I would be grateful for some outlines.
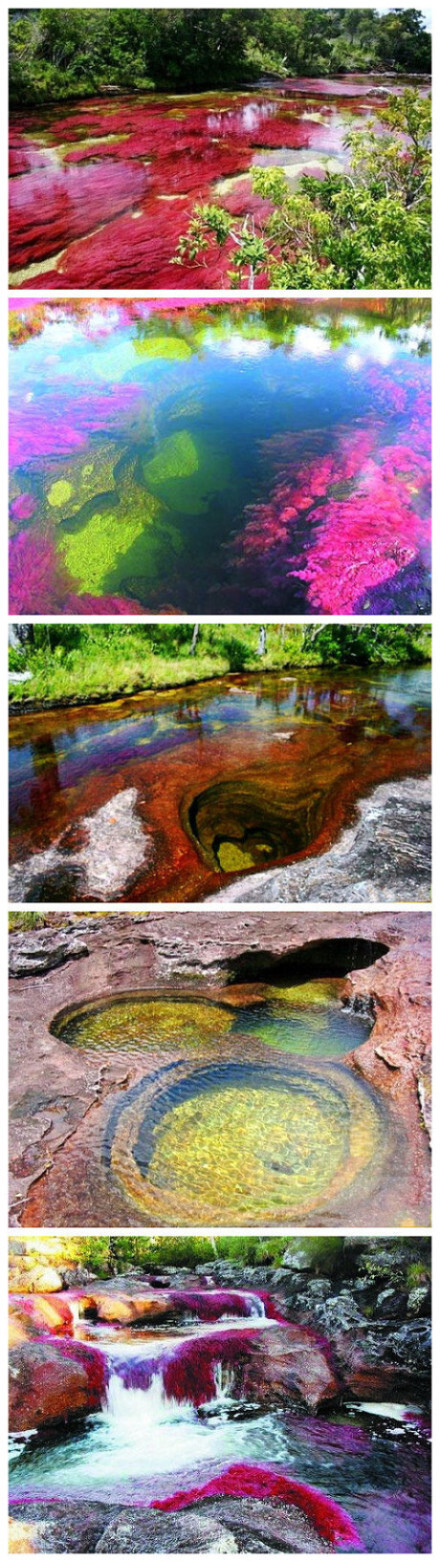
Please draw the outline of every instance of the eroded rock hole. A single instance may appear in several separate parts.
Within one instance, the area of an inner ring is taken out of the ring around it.
[[[207,866],[217,872],[238,872],[298,855],[313,843],[321,828],[324,799],[322,792],[307,792],[302,796],[269,783],[251,780],[241,779],[216,783],[195,797],[189,807],[184,823]]]
[[[229,985],[251,982],[269,982],[271,986],[286,986],[330,979],[342,979],[352,971],[368,968],[389,952],[389,946],[382,942],[358,938],[337,938],[313,941],[299,948],[280,955],[264,949],[247,950],[233,958],[222,961],[222,968],[226,972]]]

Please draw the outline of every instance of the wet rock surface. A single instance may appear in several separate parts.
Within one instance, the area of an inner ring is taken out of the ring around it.
[[[98,1553],[123,1554],[157,1553],[166,1554],[207,1552],[211,1554],[284,1551],[303,1553],[325,1552],[332,1549],[303,1514],[280,1503],[239,1498],[204,1501],[197,1510],[177,1513],[159,1513],[148,1509],[112,1508],[99,1503],[92,1506],[77,1501],[65,1507],[60,1503],[51,1512],[44,1503],[14,1503],[10,1526],[10,1551]]]
[[[111,899],[128,890],[141,868],[151,859],[152,847],[137,815],[137,793],[134,787],[120,792],[92,815],[84,817],[81,825],[65,830],[56,843],[44,851],[36,853],[25,862],[11,869],[9,891],[11,900],[24,898],[36,901],[60,898],[60,881],[64,889],[64,899]]]
[[[100,1408],[105,1384],[105,1362],[100,1352],[74,1341],[69,1345],[63,1340],[62,1349],[45,1338],[26,1341],[11,1350],[9,1356],[10,1390],[9,1405],[10,1431],[17,1432],[75,1422]]]
[[[323,856],[249,876],[228,886],[209,898],[218,902],[266,902],[291,903],[311,900],[341,902],[375,902],[399,900],[429,901],[431,881],[431,788],[429,780],[421,778],[377,786],[371,796],[357,804],[357,820]]]
[[[138,1211],[101,1180],[99,1125],[118,1093],[174,1057],[172,1051],[143,1054],[140,1065],[126,1054],[82,1053],[57,1039],[49,1030],[54,1016],[65,1008],[139,988],[172,996],[178,992],[234,1003],[264,995],[264,982],[298,980],[302,960],[307,977],[329,974],[329,960],[345,975],[345,1004],[373,1006],[375,1022],[369,1037],[346,1061],[381,1097],[404,1135],[407,1156],[396,1163],[388,1193],[393,1222],[413,1212],[416,1223],[426,1223],[429,1197],[429,1141],[420,1107],[420,1078],[429,1079],[430,1041],[430,980],[429,917],[423,913],[328,913],[279,916],[231,911],[219,920],[216,910],[209,909],[131,916],[123,914],[94,918],[81,916],[57,930],[56,913],[38,933],[38,955],[57,963],[43,974],[17,975],[27,969],[27,952],[32,963],[37,934],[13,933],[10,940],[12,980],[10,999],[11,1090],[11,1224],[93,1224],[138,1225]],[[62,1209],[54,1222],[51,1190],[62,1150]],[[88,948],[88,958],[64,960],[72,941]],[[28,1220],[32,1187],[38,1194],[37,1218]],[[251,1041],[249,1055],[256,1058],[260,1043]]]

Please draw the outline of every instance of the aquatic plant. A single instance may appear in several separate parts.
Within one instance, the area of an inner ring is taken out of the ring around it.
[[[296,579],[307,583],[310,606],[325,613],[352,613],[372,589],[384,584],[413,563],[423,549],[429,553],[430,521],[426,511],[430,490],[429,422],[414,415],[411,426],[411,445],[398,441],[393,445],[380,444],[373,428],[340,437],[331,452],[302,462],[295,460],[296,439],[289,436],[274,439],[271,451],[282,465],[282,473],[276,482],[268,502],[253,507],[243,533],[236,540],[234,552],[239,570],[249,571],[256,587],[267,588],[267,571],[280,580]],[[395,386],[400,411],[407,402],[407,392]],[[296,544],[296,554],[289,551]]]
[[[162,1511],[177,1511],[216,1496],[247,1496],[259,1500],[267,1498],[298,1507],[306,1515],[322,1537],[329,1545],[342,1550],[363,1550],[363,1544],[352,1520],[337,1503],[317,1489],[260,1465],[249,1465],[244,1463],[231,1466],[203,1485],[151,1502],[151,1506]]]
[[[53,541],[49,536],[41,537],[29,531],[21,531],[10,539],[9,566],[9,611],[16,614],[49,612],[53,611],[54,585],[57,573],[57,559]]]

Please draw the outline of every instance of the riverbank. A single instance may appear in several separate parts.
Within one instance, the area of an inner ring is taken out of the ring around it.
[[[430,627],[423,624],[346,628],[342,625],[297,627],[279,625],[201,626],[191,654],[194,624],[150,627],[62,626],[34,626],[22,645],[10,649],[10,671],[31,676],[9,686],[9,709],[27,712],[116,700],[125,696],[206,683],[226,675],[290,671],[327,666],[400,667],[421,665],[430,663],[431,639]],[[260,653],[261,628],[265,633],[265,649]]]

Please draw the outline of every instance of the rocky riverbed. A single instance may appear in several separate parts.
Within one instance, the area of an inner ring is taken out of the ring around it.
[[[26,1225],[139,1225],[139,1198],[146,1218],[146,1185],[135,1184],[121,1137],[142,1110],[142,1122],[155,1124],[162,1078],[185,1082],[185,1099],[207,1082],[209,1069],[228,1068],[242,1090],[269,1084],[285,1091],[311,1080],[316,1111],[332,1112],[342,1092],[350,1113],[368,1115],[375,1151],[363,1167],[360,1183],[354,1176],[313,1205],[320,1225],[356,1201],[356,1213],[380,1224],[426,1224],[429,1215],[430,1047],[430,920],[426,913],[276,914],[227,912],[220,921],[212,909],[148,915],[52,918],[49,927],[12,933],[10,942],[11,1146],[11,1222]],[[130,1042],[126,1033],[140,996],[142,1024]],[[151,1206],[148,1224],[162,1224],[160,1206]],[[118,1032],[116,1001],[127,1001]],[[174,1117],[169,1151],[178,1154]],[[316,1032],[317,1014],[326,1022],[322,1036]],[[267,1170],[267,1187],[281,1172]],[[236,1077],[237,1066],[254,1072]],[[311,1051],[315,1032],[320,1055]],[[340,1056],[335,1057],[335,1023]],[[301,1223],[311,1223],[304,1206]]]
[[[430,1244],[424,1239],[290,1239],[277,1258],[268,1251],[257,1264],[241,1257],[198,1264],[188,1251],[187,1267],[161,1263],[160,1240],[151,1270],[108,1259],[107,1267],[124,1271],[103,1278],[75,1261],[49,1267],[25,1241],[12,1240],[10,1254],[11,1314],[11,1373],[10,1424],[12,1436],[11,1549],[39,1551],[199,1551],[313,1551],[422,1552],[429,1549]]]

